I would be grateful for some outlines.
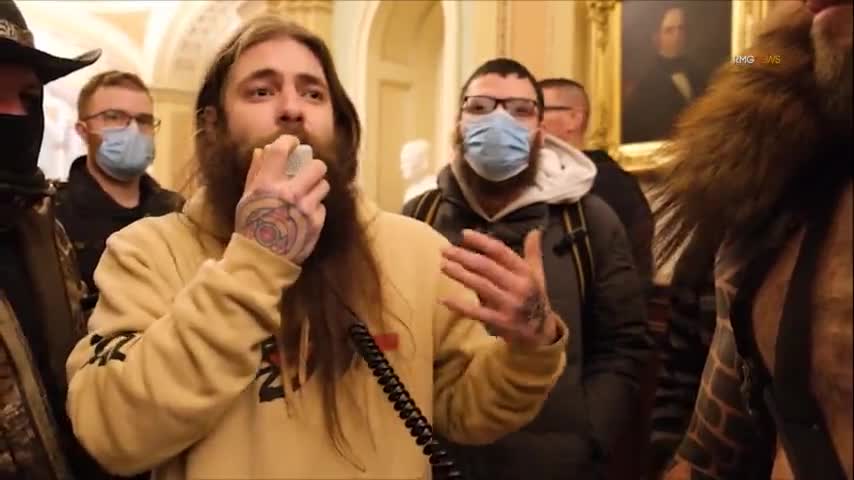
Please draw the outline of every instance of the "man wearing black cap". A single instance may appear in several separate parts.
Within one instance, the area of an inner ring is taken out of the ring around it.
[[[85,331],[79,304],[84,290],[72,258],[72,249],[53,212],[53,189],[37,166],[44,126],[42,99],[44,84],[91,64],[99,57],[101,51],[96,50],[74,59],[58,58],[34,48],[33,38],[17,6],[9,0],[0,0],[0,479],[99,479],[104,475],[74,439],[64,408],[66,392],[65,360],[74,344]]]

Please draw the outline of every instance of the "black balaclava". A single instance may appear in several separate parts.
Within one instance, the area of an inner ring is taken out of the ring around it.
[[[0,226],[10,223],[6,220],[21,210],[23,206],[31,205],[49,192],[48,185],[37,164],[44,133],[43,87],[36,98],[24,99],[26,115],[0,114]],[[14,1],[0,0],[0,64],[29,67],[43,85],[94,63],[100,56],[100,50],[96,49],[74,58],[64,58],[55,56],[36,48],[32,33]]]
[[[29,100],[25,106],[27,111],[26,115],[0,114],[0,201],[9,200],[10,196],[37,197],[43,195],[46,189],[46,182],[42,173],[37,165],[40,150],[43,138],[44,126],[44,117],[42,95],[37,99]]]

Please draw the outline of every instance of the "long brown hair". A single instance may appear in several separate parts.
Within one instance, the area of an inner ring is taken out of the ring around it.
[[[343,455],[349,447],[341,429],[336,386],[341,376],[353,363],[355,353],[346,336],[346,327],[352,320],[349,310],[356,312],[364,321],[381,321],[382,301],[379,269],[363,225],[358,224],[356,192],[353,183],[357,170],[357,158],[361,129],[356,109],[346,93],[337,75],[330,52],[322,39],[300,26],[273,16],[260,16],[246,23],[219,51],[206,75],[196,103],[196,125],[198,132],[195,143],[200,179],[207,189],[207,200],[221,221],[234,223],[234,209],[241,196],[248,167],[248,157],[254,145],[236,145],[229,138],[223,105],[225,84],[231,67],[244,51],[260,43],[285,37],[299,42],[313,53],[322,66],[330,93],[335,127],[334,158],[322,158],[328,165],[327,180],[332,188],[324,203],[327,209],[327,220],[314,251],[304,263],[298,280],[284,292],[281,307],[282,329],[278,336],[287,359],[308,355],[300,341],[307,327],[311,346],[308,370],[318,376],[322,386],[323,408],[327,430],[338,452]],[[217,121],[214,132],[206,132],[205,109],[215,108]],[[316,153],[325,149],[315,148]]]

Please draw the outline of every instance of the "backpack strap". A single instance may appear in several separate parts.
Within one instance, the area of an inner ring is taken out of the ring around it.
[[[587,224],[580,200],[566,206],[563,210],[562,214],[568,242],[570,244],[578,278],[578,283],[581,296],[585,304],[592,286],[594,274],[594,262]]]
[[[441,198],[441,191],[438,189],[432,189],[421,195],[417,202],[412,217],[431,225],[435,218]]]
[[[779,260],[784,244],[773,245],[755,256],[742,271],[738,292],[732,306],[732,325],[739,355],[744,359],[741,366],[743,381],[742,389],[749,412],[758,423],[764,436],[759,461],[766,463],[765,473],[770,474],[776,449],[775,435],[780,439],[796,479],[817,478],[832,480],[840,480],[846,478],[820,409],[810,387],[810,368],[813,348],[811,330],[814,315],[812,297],[815,282],[818,257],[833,219],[834,209],[831,205],[813,215],[807,225],[785,298],[775,348],[775,364],[773,377],[765,366],[758,349],[752,324],[752,312],[756,296],[768,273]],[[797,230],[789,228],[785,238],[790,238]]]
[[[777,449],[777,430],[774,419],[769,412],[764,393],[771,381],[770,373],[764,365],[755,338],[752,323],[752,308],[757,294],[765,278],[779,257],[782,247],[776,244],[760,248],[738,273],[737,290],[730,308],[730,319],[737,350],[738,366],[741,383],[740,388],[744,406],[756,429],[757,436],[753,441],[753,466],[749,476],[745,473],[744,478],[767,479],[771,477]]]
[[[813,295],[817,274],[819,257],[834,219],[835,208],[831,206],[812,218],[804,236],[786,295],[775,348],[775,367],[771,383],[765,391],[765,398],[771,414],[776,420],[778,433],[796,478],[819,478],[825,480],[844,480],[845,475],[817,401],[812,393],[810,368],[814,346],[811,328],[815,318]]]

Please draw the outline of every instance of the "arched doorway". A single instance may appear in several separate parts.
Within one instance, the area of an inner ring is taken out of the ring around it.
[[[427,139],[433,146],[434,157],[431,161],[433,169],[446,146],[450,134],[446,127],[444,99],[453,87],[447,76],[446,12],[442,2],[435,0],[419,0],[403,2],[382,1],[378,4],[368,30],[364,60],[363,108],[365,131],[360,179],[367,193],[373,196],[382,208],[392,211],[400,210],[405,188],[400,171],[400,150],[405,143],[417,138]]]

